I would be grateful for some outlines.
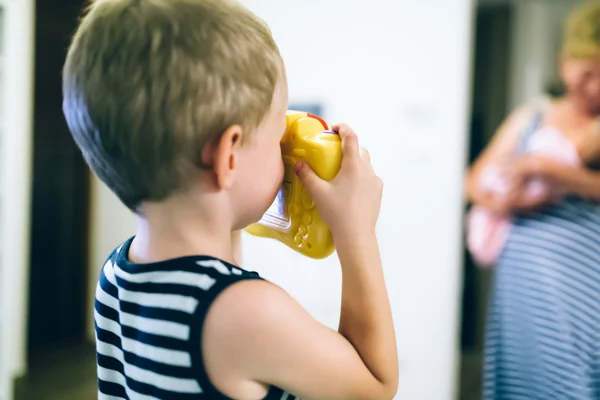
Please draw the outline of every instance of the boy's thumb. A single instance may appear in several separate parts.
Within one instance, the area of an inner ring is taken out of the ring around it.
[[[316,194],[320,189],[324,182],[321,178],[319,178],[309,165],[304,162],[299,162],[295,164],[294,169],[296,173],[300,180],[312,195]]]

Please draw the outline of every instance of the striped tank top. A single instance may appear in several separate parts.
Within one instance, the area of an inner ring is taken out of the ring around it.
[[[220,260],[205,256],[191,256],[150,264],[132,264],[126,259],[132,239],[130,239],[112,253],[103,267],[96,291],[94,316],[96,336],[98,387],[98,399],[108,399],[155,400],[160,399],[229,399],[212,385],[204,367],[200,346],[203,322],[210,306],[218,294],[234,283],[243,280],[263,279],[256,273],[246,271]],[[271,388],[265,399],[292,400],[296,398],[277,388]]]

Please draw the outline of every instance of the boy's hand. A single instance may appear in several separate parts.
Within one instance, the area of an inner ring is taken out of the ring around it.
[[[359,147],[358,138],[352,129],[346,124],[333,125],[333,130],[339,133],[342,143],[343,158],[340,171],[332,181],[328,182],[320,179],[306,163],[298,163],[295,168],[299,178],[311,194],[323,220],[327,223],[336,238],[342,235],[351,235],[355,237],[366,232],[370,233],[374,232],[380,209],[383,186],[382,180],[375,174],[367,151]]]

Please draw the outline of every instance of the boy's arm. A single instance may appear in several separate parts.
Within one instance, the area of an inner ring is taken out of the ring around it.
[[[382,394],[374,398],[392,398],[396,392],[398,383],[398,358],[393,320],[376,237],[374,233],[361,240],[345,241],[341,240],[336,243],[342,267],[342,302],[340,322],[338,332],[352,343],[365,365],[381,385]]]
[[[358,399],[392,399],[397,389],[398,371],[396,343],[389,301],[387,296],[375,230],[380,208],[383,184],[373,170],[368,152],[360,148],[356,134],[347,124],[338,124],[331,128],[340,135],[343,156],[341,169],[330,183],[320,179],[306,163],[296,163],[295,168],[298,177],[309,191],[317,207],[332,231],[342,268],[342,307],[339,332],[330,329],[317,322],[284,291],[266,282],[254,281],[237,283],[222,293],[212,305],[204,322],[202,349],[206,369],[215,386],[231,398],[263,398],[269,386],[276,386],[302,398],[311,399],[347,400]]]
[[[371,234],[361,239],[338,243],[337,247],[343,270],[342,309],[339,332],[332,330],[318,322],[284,291],[272,284],[262,281],[249,281],[236,284],[220,295],[210,309],[204,326],[202,347],[207,371],[215,386],[231,398],[262,397],[269,385],[277,386],[301,398],[312,399],[392,399],[397,389],[398,370],[396,345],[391,313],[383,276],[375,235]]]

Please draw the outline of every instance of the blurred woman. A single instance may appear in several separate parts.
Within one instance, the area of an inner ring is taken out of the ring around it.
[[[573,13],[566,24],[560,70],[566,92],[560,99],[535,101],[518,109],[504,122],[491,142],[474,164],[467,177],[467,195],[473,204],[502,216],[510,216],[510,228],[497,259],[488,317],[484,369],[484,398],[508,400],[531,399],[600,399],[600,173],[593,169],[593,162],[577,165],[560,162],[551,157],[544,157],[532,151],[531,141],[539,140],[541,133],[551,130],[565,139],[566,147],[573,147],[582,159],[597,151],[595,144],[600,136],[600,1],[588,2]],[[482,178],[491,167],[501,170],[508,183],[504,196],[498,196],[481,185]],[[526,192],[533,179],[545,181],[551,190],[543,190],[534,195]]]

